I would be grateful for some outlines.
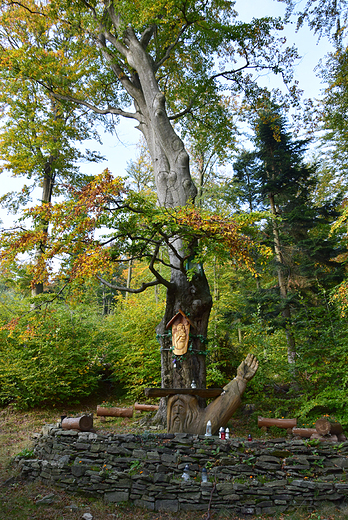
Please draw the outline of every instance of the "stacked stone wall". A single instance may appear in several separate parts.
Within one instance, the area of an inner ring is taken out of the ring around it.
[[[264,441],[229,440],[186,434],[157,434],[129,435],[86,433],[46,426],[36,440],[34,451],[35,458],[19,460],[23,476],[33,480],[39,479],[45,483],[63,488],[72,493],[80,492],[101,497],[110,502],[130,502],[147,509],[176,511],[183,510],[229,509],[242,514],[261,514],[289,510],[302,506],[316,508],[324,502],[339,504],[346,501],[348,496],[348,480],[346,476],[348,465],[348,443],[315,445],[311,442],[300,440],[276,439]],[[185,465],[189,465],[190,480],[184,481],[182,476]],[[208,469],[208,482],[201,482],[202,467]]]

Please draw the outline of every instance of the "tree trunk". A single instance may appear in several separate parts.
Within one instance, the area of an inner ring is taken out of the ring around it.
[[[279,291],[280,289],[280,295],[283,300],[287,300],[287,281],[284,272],[285,264],[282,251],[279,233],[278,224],[275,218],[272,220],[273,234],[273,238],[275,254],[278,265],[277,268]],[[286,319],[285,330],[287,341],[288,360],[289,364],[294,364],[296,352],[295,345],[295,340],[293,334],[290,329],[291,319],[291,310],[289,304],[287,303],[283,307],[282,316]],[[269,196],[271,211],[274,217],[278,215],[273,193]]]
[[[172,272],[172,281],[175,285],[175,290],[168,289],[165,315],[157,329],[159,339],[161,347],[162,373],[162,388],[189,388],[194,379],[198,388],[206,388],[206,340],[208,323],[212,302],[208,284],[203,269],[194,277],[191,283],[182,273]],[[190,331],[189,351],[183,356],[173,356],[171,348],[173,343],[170,334],[165,326],[180,309],[187,315],[194,326]]]
[[[52,198],[52,192],[54,184],[54,175],[52,171],[52,165],[55,159],[52,155],[45,164],[44,173],[42,191],[42,197],[41,204],[50,203]],[[43,282],[38,282],[33,285],[31,291],[32,296],[36,296],[43,293],[44,287]],[[44,243],[45,242],[41,242],[37,248],[36,258],[38,262],[43,253]],[[48,231],[48,222],[42,220],[42,225],[44,234],[47,235]]]
[[[157,330],[162,352],[162,387],[188,388],[194,379],[198,388],[205,388],[206,378],[205,356],[207,328],[212,302],[208,283],[201,265],[195,265],[196,273],[191,281],[188,280],[182,265],[182,259],[185,255],[180,237],[172,241],[169,253],[171,268],[171,276],[170,285],[167,289],[167,297],[165,314]],[[134,98],[137,111],[141,115],[139,127],[145,138],[152,158],[159,204],[166,209],[183,206],[196,196],[197,191],[191,179],[188,154],[181,139],[175,132],[169,120],[165,106],[165,99],[157,84],[152,61],[132,31],[129,31],[127,60],[137,72],[139,92]],[[177,360],[174,366],[171,348],[172,344],[166,325],[179,310],[185,313],[193,324],[188,353]]]
[[[99,44],[105,58],[129,95],[133,98],[135,109],[134,117],[138,122],[137,128],[141,131],[146,141],[151,157],[155,176],[158,204],[164,208],[173,208],[183,206],[196,197],[197,190],[192,181],[189,166],[189,157],[183,142],[174,130],[167,113],[165,105],[165,96],[160,90],[155,74],[156,65],[146,49],[147,38],[151,39],[151,27],[146,34],[145,40],[141,41],[129,26],[125,30],[112,2],[107,8],[111,20],[117,31],[121,31],[124,36],[122,42],[116,41],[107,30],[99,38]],[[188,388],[194,378],[198,388],[204,388],[206,383],[205,357],[207,326],[212,303],[208,282],[200,265],[196,265],[196,273],[191,282],[187,279],[183,265],[185,254],[181,241],[179,237],[171,241],[169,252],[171,268],[171,279],[167,286],[167,298],[165,314],[157,329],[157,333],[160,341],[162,357],[162,386],[166,388],[174,386],[178,388]],[[194,326],[191,331],[189,352],[174,365],[171,348],[171,339],[165,326],[180,309],[186,314]],[[108,38],[116,47],[125,60],[121,66],[116,63],[105,42]],[[157,418],[166,423],[165,402],[163,397]],[[124,72],[125,66],[129,72],[128,77]]]

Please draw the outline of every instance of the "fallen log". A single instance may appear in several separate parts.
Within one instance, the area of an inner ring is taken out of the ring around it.
[[[93,416],[91,415],[82,415],[84,416],[76,417],[67,417],[63,419],[61,423],[62,429],[69,430],[69,429],[73,429],[83,431],[85,432],[90,431],[93,427]]]
[[[296,427],[292,429],[292,431],[293,435],[302,437],[309,438],[314,434],[317,434],[317,432],[315,428],[296,428]]]
[[[136,403],[134,404],[134,408],[135,410],[146,411],[156,411],[159,409],[159,405],[152,405]]]
[[[133,407],[128,408],[108,407],[97,406],[97,416],[122,417],[126,417],[130,418],[133,417]]]
[[[284,419],[270,418],[266,418],[259,416],[258,419],[258,425],[260,428],[263,427],[268,427],[275,426],[279,428],[288,429],[290,429],[296,427],[297,423],[297,419]]]

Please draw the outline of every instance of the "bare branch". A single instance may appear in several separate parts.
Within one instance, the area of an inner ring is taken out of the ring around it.
[[[188,113],[190,113],[192,109],[194,103],[194,99],[193,97],[189,104],[187,108],[180,112],[171,116],[169,116],[169,120],[174,120],[179,118],[182,117]]]
[[[259,68],[259,66],[257,65],[250,66],[250,63],[248,59],[246,59],[246,64],[236,69],[231,70],[227,71],[224,71],[220,73],[218,73],[210,77],[210,79],[215,79],[222,76],[223,77],[226,79],[230,79],[228,78],[226,78],[226,74],[229,75],[237,74],[239,72],[248,68]]]
[[[38,82],[43,86],[49,90],[55,98],[60,100],[72,102],[86,107],[94,112],[102,115],[113,114],[122,116],[122,117],[134,119],[140,122],[140,118],[137,113],[133,113],[127,112],[119,108],[109,106],[105,109],[99,108],[92,104],[74,97],[57,93],[52,90],[42,83]]]
[[[140,288],[136,289],[129,288],[122,286],[118,286],[110,283],[98,275],[97,274],[97,279],[102,283],[111,289],[120,291],[124,292],[135,293],[139,293],[144,292],[147,288],[161,284],[160,280],[155,280],[151,282],[143,283],[142,284]]]
[[[34,11],[32,10],[27,6],[20,2],[16,1],[12,1],[8,2],[8,5],[16,5],[23,8],[32,14],[37,14],[41,16],[47,16],[43,13],[38,11]]]
[[[149,269],[159,282],[160,283],[165,286],[169,289],[171,288],[174,289],[175,285],[163,278],[160,274],[154,267],[154,263],[157,257],[158,251],[159,253],[160,246],[161,245],[157,244],[150,263],[149,265]]]
[[[97,14],[95,9],[90,3],[85,0],[82,0],[83,3],[87,8],[88,9],[92,12],[94,19],[97,19]]]
[[[179,32],[175,40],[172,44],[168,46],[163,57],[160,61],[156,62],[154,67],[154,71],[157,71],[170,56],[173,49],[177,44],[180,38],[190,24],[185,24]]]

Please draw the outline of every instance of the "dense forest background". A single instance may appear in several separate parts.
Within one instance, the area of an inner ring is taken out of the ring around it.
[[[142,399],[145,387],[161,386],[161,353],[156,328],[164,314],[169,266],[168,243],[180,233],[188,247],[195,240],[194,256],[187,255],[185,266],[188,279],[204,266],[213,301],[206,344],[207,386],[222,386],[235,376],[238,364],[250,352],[259,358],[259,371],[248,387],[244,402],[253,404],[256,415],[295,416],[306,426],[323,414],[330,414],[348,427],[347,393],[348,389],[347,260],[347,91],[346,3],[308,2],[299,16],[289,7],[289,17],[300,25],[309,21],[315,39],[327,33],[333,49],[316,69],[324,82],[321,101],[303,99],[290,74],[296,55],[294,50],[283,55],[283,61],[266,65],[273,74],[282,69],[286,92],[258,87],[256,79],[239,78],[230,88],[227,78],[218,92],[206,81],[204,93],[214,104],[214,112],[208,103],[199,105],[173,125],[189,153],[197,195],[181,213],[162,209],[156,204],[155,175],[146,143],[141,139],[137,156],[130,162],[126,172],[103,172],[102,157],[79,144],[99,137],[87,105],[79,112],[66,94],[53,95],[31,69],[36,65],[26,50],[38,40],[49,68],[50,43],[39,39],[49,28],[28,23],[28,2],[4,2],[1,14],[1,104],[0,151],[1,169],[23,179],[23,189],[3,195],[1,204],[19,220],[10,228],[4,224],[1,232],[0,325],[0,405],[24,408],[79,401],[100,395],[103,400]],[[201,61],[202,70],[190,70],[181,84],[180,71],[175,69],[175,89],[167,94],[168,105],[180,107],[207,73]],[[254,31],[259,35],[264,29],[258,60],[275,57],[279,42],[267,38],[268,30],[281,30],[282,22],[263,21]],[[72,65],[75,42],[70,34],[69,48],[59,67],[71,67],[68,81],[74,82],[78,73]],[[85,175],[81,160],[96,163],[98,175]],[[81,58],[86,69],[94,67],[87,50]],[[43,190],[39,205],[32,201],[33,188]],[[218,42],[210,42],[209,53],[218,55]],[[241,26],[238,38],[247,41]],[[96,96],[92,86],[88,84],[89,96]],[[113,133],[114,119],[106,122]],[[164,283],[153,283],[153,274]],[[9,27],[9,9],[14,9]]]

